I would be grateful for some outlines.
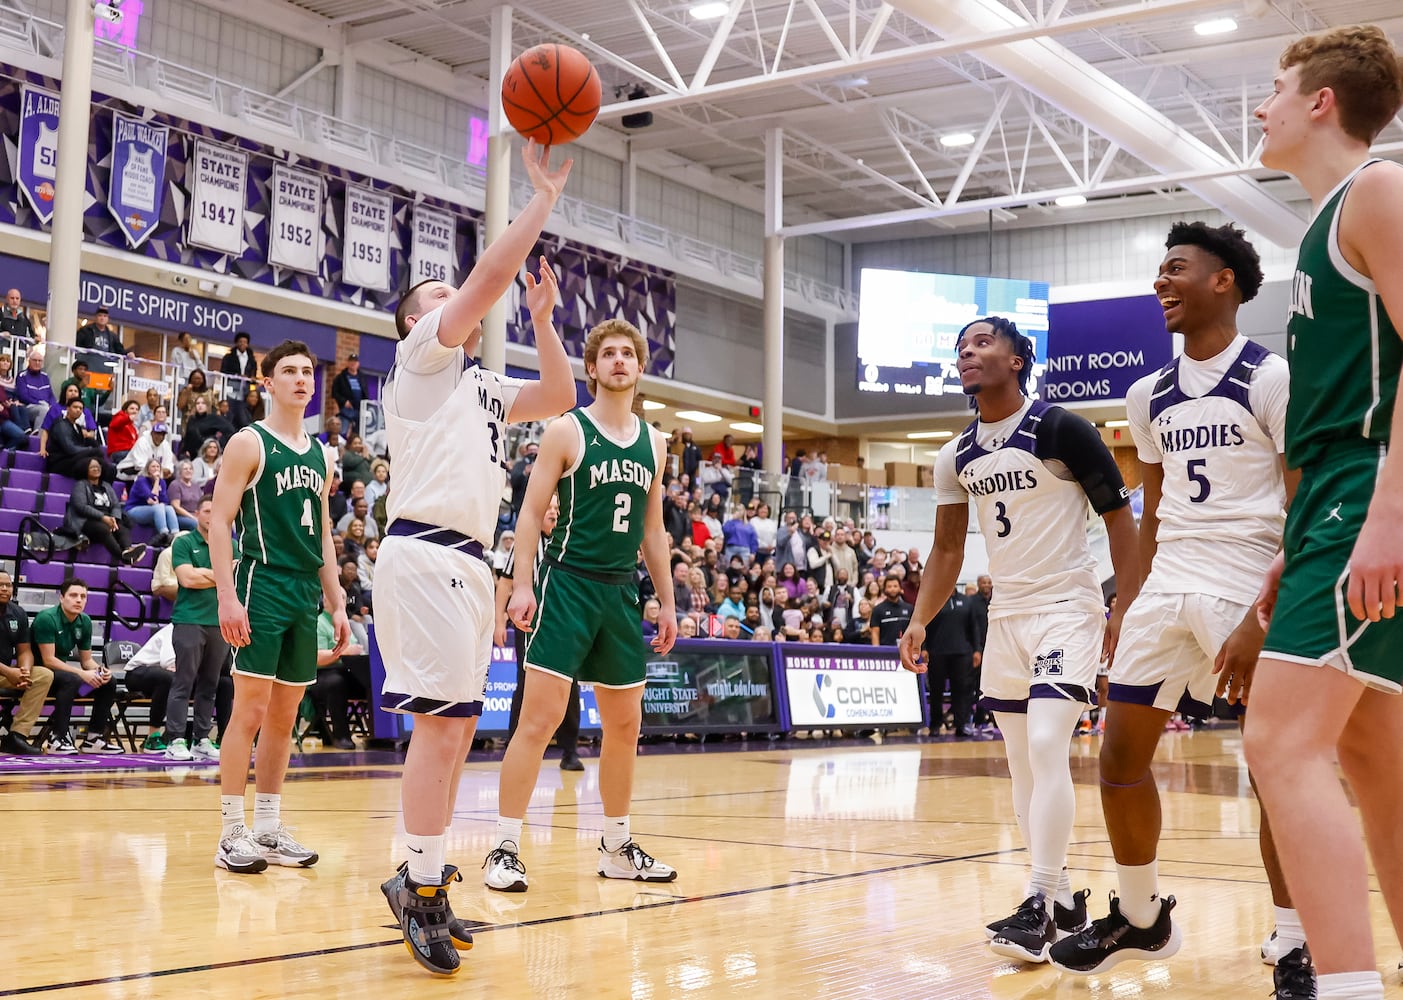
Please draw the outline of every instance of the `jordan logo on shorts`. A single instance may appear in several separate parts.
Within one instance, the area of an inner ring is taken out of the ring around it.
[[[1034,677],[1063,676],[1063,649],[1055,649],[1044,655],[1036,655],[1033,671]]]
[[[1343,505],[1342,502],[1336,504],[1327,514],[1325,519],[1327,522],[1333,520],[1343,522],[1343,519],[1340,515],[1340,511]]]

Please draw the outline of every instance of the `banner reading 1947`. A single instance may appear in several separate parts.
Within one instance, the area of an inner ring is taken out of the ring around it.
[[[114,126],[110,181],[108,191],[108,208],[132,248],[137,248],[154,232],[162,210],[169,129],[113,111]]]
[[[321,222],[323,202],[323,180],[319,174],[279,163],[274,166],[272,189],[272,209],[269,229],[268,260],[270,264],[312,274],[319,273],[321,254]]]
[[[388,291],[390,286],[390,239],[393,205],[391,196],[348,184],[346,194],[342,282],[371,290]]]
[[[244,252],[243,224],[248,158],[247,152],[199,140],[194,142],[194,157],[190,168],[191,190],[188,242],[193,245],[237,256]]]

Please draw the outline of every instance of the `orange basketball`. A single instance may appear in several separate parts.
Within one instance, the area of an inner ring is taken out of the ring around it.
[[[569,46],[550,43],[536,46],[522,53],[513,61],[503,79],[502,100],[507,119],[517,132],[546,146],[568,143],[583,134],[593,122],[601,105],[601,82],[593,66],[581,52]]]

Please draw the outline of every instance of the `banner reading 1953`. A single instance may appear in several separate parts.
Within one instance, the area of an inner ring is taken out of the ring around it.
[[[348,184],[346,191],[342,282],[377,291],[388,291],[390,286],[390,238],[393,204],[391,196]]]
[[[273,265],[311,274],[319,274],[321,255],[321,222],[323,203],[323,178],[317,173],[279,163],[274,166],[271,197],[272,203],[268,245],[268,262]]]
[[[191,184],[191,201],[189,219],[188,242],[193,245],[237,256],[244,252],[243,220],[248,162],[248,154],[243,151],[197,139],[194,144],[194,157],[190,168]]]

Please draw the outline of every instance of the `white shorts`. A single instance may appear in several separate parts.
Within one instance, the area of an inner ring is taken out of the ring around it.
[[[1059,613],[1015,614],[991,620],[981,664],[982,707],[992,711],[1024,713],[1030,699],[1060,699],[1088,704],[1092,701],[1102,646],[1105,620],[1100,614],[1084,612],[1063,612]]]
[[[1148,706],[1170,712],[1181,711],[1204,717],[1210,713],[1218,677],[1213,673],[1215,657],[1228,637],[1244,619],[1250,606],[1207,595],[1142,593],[1137,597],[1125,616],[1110,679],[1109,701]]]
[[[459,550],[405,536],[390,536],[383,539],[376,565],[374,613],[376,641],[385,671],[382,704],[383,711],[463,717],[480,715],[492,648],[495,619],[495,580],[487,562]]]

